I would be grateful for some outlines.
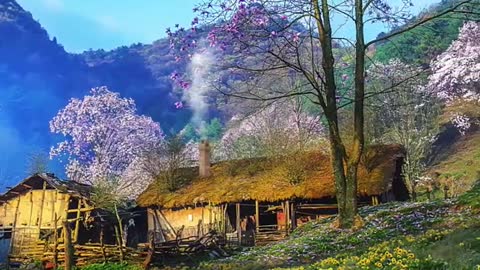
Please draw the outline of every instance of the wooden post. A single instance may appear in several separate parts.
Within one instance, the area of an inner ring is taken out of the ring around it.
[[[39,234],[40,232],[42,222],[43,212],[45,196],[46,190],[46,186],[47,182],[45,181],[43,181],[43,185],[42,196],[40,209],[38,225]]]
[[[209,232],[212,228],[212,221],[213,223],[212,216],[213,214],[212,207],[211,205],[207,206],[209,207],[209,224],[208,226]]]
[[[291,224],[292,226],[291,227],[293,231],[295,229],[297,224],[296,223],[295,206],[295,202],[292,202],[290,208]]]
[[[52,192],[52,202],[51,211],[52,223],[55,223],[56,218],[53,217],[56,216],[55,207],[57,202],[58,194],[58,190],[55,190],[55,191],[54,195]]]
[[[58,223],[57,214],[55,211],[54,216],[54,259],[54,269],[57,269],[58,267],[58,226],[57,221]]]
[[[78,239],[79,228],[80,224],[81,206],[81,202],[82,202],[80,198],[77,198],[78,201],[77,206],[77,212],[75,224],[74,239],[74,243],[77,243]]]
[[[9,254],[13,252],[14,243],[16,238],[16,231],[19,209],[21,198],[21,196],[19,196],[18,199],[15,211],[14,221],[13,224],[11,240],[9,250]]]
[[[123,226],[122,221],[119,215],[118,209],[116,204],[114,204],[114,208],[116,216],[118,223],[119,232],[120,236],[120,243],[119,241],[120,246],[123,246],[123,241],[122,241],[124,233],[123,232]]]
[[[33,193],[34,192],[30,191],[30,210],[29,221],[28,226],[30,227],[32,224],[33,207]]]
[[[256,233],[260,232],[259,231],[260,222],[259,217],[259,203],[257,199],[255,202],[255,225]]]
[[[148,252],[146,257],[143,263],[143,269],[148,269],[149,266],[152,261],[154,252],[154,242],[153,237],[150,237],[148,247]]]
[[[104,227],[103,223],[101,224],[100,239],[101,250],[102,252],[103,262],[106,263],[106,255],[104,241]]]
[[[64,221],[63,224],[64,237],[65,255],[65,263],[64,270],[72,270],[74,266],[74,252],[72,244],[71,231],[68,221]]]
[[[228,204],[226,204],[224,205],[223,214],[223,235],[225,239],[226,240],[227,240],[226,236],[227,230],[227,222],[228,214],[227,212],[228,208]]]
[[[288,199],[284,204],[284,208],[285,224],[286,235],[290,234],[289,233],[289,224],[290,226],[289,221],[290,217],[289,216],[289,204],[290,206]]]
[[[204,219],[205,217],[204,216],[205,212],[204,214],[205,207],[202,206],[201,211],[202,215],[201,213],[201,219],[199,223],[200,228],[201,230],[199,235],[197,236],[199,237],[204,235],[204,227],[203,229]]]
[[[241,245],[241,241],[242,235],[240,219],[240,203],[236,203],[236,223],[237,235],[238,241],[240,246]]]
[[[116,237],[119,250],[120,254],[120,262],[123,262],[124,258],[123,249],[120,235],[119,231],[118,226],[115,226],[115,233]]]

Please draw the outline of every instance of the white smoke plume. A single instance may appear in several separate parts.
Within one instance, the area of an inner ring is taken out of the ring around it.
[[[187,90],[184,93],[183,99],[186,100],[191,107],[193,111],[192,123],[198,128],[201,129],[205,119],[208,109],[207,94],[211,86],[211,69],[214,62],[213,54],[207,50],[196,53],[192,56],[188,69],[191,80],[191,87]]]

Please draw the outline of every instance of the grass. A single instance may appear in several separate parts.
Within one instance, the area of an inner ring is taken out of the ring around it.
[[[479,180],[480,166],[480,132],[477,131],[471,134],[464,135],[453,147],[455,151],[445,159],[431,169],[431,171],[440,174],[439,178],[446,180],[448,179],[455,182],[454,184],[457,188],[453,190],[454,194],[460,194],[469,189],[476,180]]]
[[[240,250],[232,257],[219,260],[210,259],[205,256],[197,258],[198,261],[189,260],[188,264],[178,261],[170,266],[156,269],[184,270],[189,269],[216,270],[257,270],[264,269],[287,270],[354,269],[443,269],[447,270],[480,269],[480,181],[469,191],[454,200],[439,200],[430,202],[408,203],[392,203],[361,208],[360,213],[365,225],[356,231],[334,229],[331,225],[333,218],[310,222],[294,231],[288,239],[271,245]],[[133,266],[118,264],[106,264],[104,265],[92,265],[81,269],[94,270],[138,270]]]
[[[331,229],[331,219],[309,223],[295,231],[292,236],[284,241],[264,247],[251,248],[227,259],[203,262],[196,269],[226,270],[233,269],[245,270],[268,269],[310,270],[327,269],[465,269],[480,269],[480,183],[458,199],[453,200],[416,203],[394,203],[362,208],[360,213],[365,222],[365,226],[356,232]]]

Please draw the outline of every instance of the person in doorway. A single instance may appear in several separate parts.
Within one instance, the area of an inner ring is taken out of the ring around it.
[[[136,229],[135,222],[133,218],[132,218],[130,219],[129,219],[127,227],[127,244],[126,242],[127,247],[129,247],[136,248],[138,244],[139,240],[138,237],[138,233]]]

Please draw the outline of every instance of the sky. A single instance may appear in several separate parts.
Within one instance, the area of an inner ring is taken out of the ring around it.
[[[32,13],[33,17],[47,30],[51,37],[56,37],[68,52],[80,52],[90,49],[102,49],[109,50],[121,46],[136,43],[149,43],[166,36],[165,31],[167,27],[171,27],[178,23],[185,25],[189,25],[194,16],[192,9],[201,0],[16,0],[24,9]]]
[[[67,51],[77,53],[90,49],[102,49],[109,50],[121,46],[140,42],[146,44],[166,36],[165,29],[173,26],[177,23],[188,26],[195,15],[191,9],[202,0],[16,0],[19,4],[33,15],[48,32],[52,38],[56,37],[58,42],[62,44]],[[414,6],[411,11],[416,13],[433,3],[437,3],[437,0],[414,0]],[[380,32],[388,30],[378,25],[374,27],[369,27],[366,33],[367,40],[372,39]],[[343,34],[348,35],[354,31],[348,27],[343,27]],[[403,0],[390,0],[394,3],[401,3]],[[342,21],[335,22],[340,25]]]

